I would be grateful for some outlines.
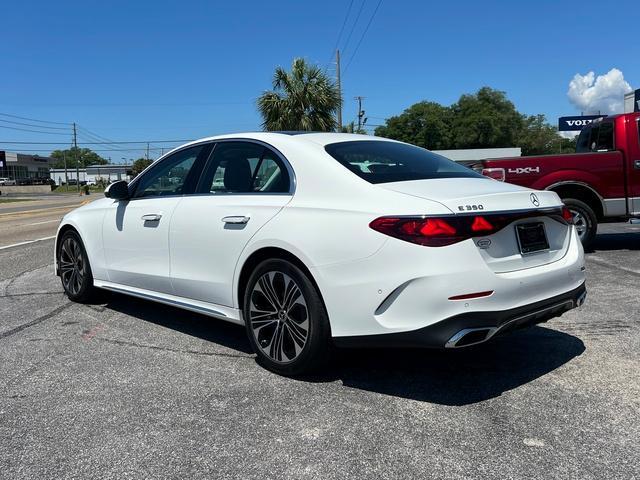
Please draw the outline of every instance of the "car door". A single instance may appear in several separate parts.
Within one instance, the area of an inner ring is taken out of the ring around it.
[[[237,261],[247,243],[256,232],[282,209],[292,199],[292,172],[286,160],[272,149],[261,144],[247,141],[220,141],[215,146],[198,187],[198,195],[186,197],[177,207],[172,219],[170,230],[171,274],[174,291],[180,296],[225,306],[233,307],[232,284]]]
[[[132,194],[130,200],[115,202],[107,211],[103,221],[103,239],[105,259],[109,281],[119,284],[164,293],[173,293],[170,279],[169,248],[169,227],[171,218],[184,195],[193,191],[211,145],[202,144],[181,150],[169,156],[153,166],[131,185]]]

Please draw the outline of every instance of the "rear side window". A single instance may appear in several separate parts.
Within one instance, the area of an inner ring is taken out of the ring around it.
[[[594,152],[603,151],[614,151],[614,126],[613,122],[603,122],[601,123],[596,123],[589,127],[584,128],[581,132],[578,138],[576,148],[576,153]]]
[[[353,141],[337,143],[327,145],[325,149],[331,156],[356,175],[372,184],[425,179],[446,178],[487,178],[462,165],[456,163],[444,157],[421,148],[406,144],[387,141]]]
[[[597,151],[610,151],[614,150],[614,126],[612,122],[603,122],[600,126],[596,148]]]
[[[279,158],[271,151],[261,145],[248,142],[220,142],[215,147],[208,167],[202,179],[200,193],[226,194],[231,193],[288,193],[290,188],[290,181],[287,169]]]

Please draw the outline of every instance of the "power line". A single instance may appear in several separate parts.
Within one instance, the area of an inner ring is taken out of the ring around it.
[[[365,4],[367,0],[362,0],[362,2],[360,8],[353,24],[352,25],[350,32],[344,45],[342,49],[343,53],[345,52],[349,44],[352,35],[354,31],[362,12]]]
[[[62,125],[66,125],[70,128],[70,123],[64,122],[56,122],[36,119],[25,117],[13,115],[12,114],[0,113],[0,116],[2,116],[24,120],[37,122],[42,123],[55,124]]]
[[[328,63],[328,66],[331,62],[332,57],[333,58],[334,53],[338,48],[339,43],[342,37],[343,32],[350,14],[354,1],[355,0],[351,0],[348,7],[343,23],[331,54],[331,57]]]
[[[97,152],[127,152],[140,151],[145,149],[92,149],[92,151]],[[52,149],[25,149],[31,152],[52,152]],[[169,150],[168,148],[150,148],[150,150],[156,151]],[[80,146],[83,144],[79,144]]]
[[[365,37],[368,30],[383,0],[379,0],[374,11],[373,12],[358,43],[357,44],[355,49],[348,62],[344,70],[346,72],[347,68],[348,69],[360,46]]]
[[[39,130],[27,129],[16,127],[1,125],[0,124],[0,128],[22,131],[45,134],[60,135],[69,135],[70,132],[64,133],[59,132],[43,131]]]
[[[184,143],[193,141],[196,139],[178,139],[174,140],[154,140],[132,141],[123,141],[101,142],[83,142],[84,144],[99,145],[104,145],[117,144],[121,145],[132,144],[142,144],[146,145],[146,143]],[[0,139],[0,144],[14,144],[37,145],[68,145],[70,142],[40,142],[18,141],[1,141]]]
[[[85,134],[89,135],[95,139],[111,143],[113,143],[113,140],[102,136],[95,133],[83,127],[79,127],[85,132]]]
[[[10,123],[10,124],[26,126],[40,128],[44,128],[58,130],[69,130],[71,126],[65,127],[51,126],[45,125],[41,125],[14,121],[2,119],[0,117],[0,122]]]

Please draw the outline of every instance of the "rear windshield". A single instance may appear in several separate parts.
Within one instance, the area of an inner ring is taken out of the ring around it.
[[[336,143],[327,145],[325,149],[329,154],[344,166],[363,179],[373,184],[425,179],[446,178],[486,178],[470,169],[425,149],[406,144],[386,141],[352,141]]]

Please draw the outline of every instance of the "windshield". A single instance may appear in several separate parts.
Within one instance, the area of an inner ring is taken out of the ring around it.
[[[373,184],[425,179],[473,177],[478,178],[487,178],[466,167],[422,148],[402,143],[375,140],[353,141],[336,143],[327,145],[325,149],[332,157],[361,178]]]

